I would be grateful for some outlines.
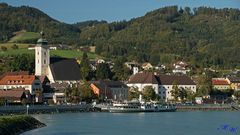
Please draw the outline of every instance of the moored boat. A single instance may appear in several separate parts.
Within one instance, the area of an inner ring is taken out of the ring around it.
[[[109,112],[116,113],[122,113],[126,112],[124,113],[137,112],[172,112],[176,111],[176,107],[172,105],[164,104],[166,105],[159,104],[155,104],[150,102],[150,103],[131,102],[125,102],[123,103],[115,103],[111,106],[108,109]]]

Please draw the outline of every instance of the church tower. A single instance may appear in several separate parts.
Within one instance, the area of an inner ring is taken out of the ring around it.
[[[48,43],[46,39],[44,38],[44,34],[45,33],[41,32],[41,37],[42,38],[38,39],[37,44],[35,47],[35,75],[38,76],[47,76],[48,74],[48,67],[50,63],[50,57]]]

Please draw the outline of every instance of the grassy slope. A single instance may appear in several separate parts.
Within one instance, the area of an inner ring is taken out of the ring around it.
[[[3,135],[14,135],[22,133],[26,131],[41,127],[42,127],[46,125],[40,122],[34,118],[30,116],[0,116],[0,134]]]
[[[13,43],[7,43],[3,44],[0,44],[0,48],[1,46],[5,46],[9,49],[8,50],[4,52],[0,50],[0,57],[12,55],[27,54],[33,54],[34,56],[34,50],[28,50],[27,48],[29,44],[17,44],[19,47],[19,49],[13,50],[11,47]],[[82,51],[72,50],[51,50],[50,52],[51,56],[57,56],[67,58],[80,58],[83,54],[83,52]],[[95,59],[97,57],[101,57],[93,53],[88,53],[89,58],[91,59]]]
[[[37,39],[41,36],[40,35],[39,33],[31,32],[21,32],[19,33],[15,36],[11,38],[9,42],[26,41],[25,40],[33,39]]]

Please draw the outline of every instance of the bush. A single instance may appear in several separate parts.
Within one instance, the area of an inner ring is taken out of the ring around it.
[[[15,50],[19,48],[16,44],[13,44],[13,46],[11,48]]]
[[[1,46],[1,50],[3,51],[7,51],[7,47],[3,46]]]

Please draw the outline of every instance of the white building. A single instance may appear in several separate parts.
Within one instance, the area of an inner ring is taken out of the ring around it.
[[[160,98],[166,101],[172,100],[173,98],[171,94],[171,92],[173,89],[174,83],[176,83],[178,87],[178,88],[182,88],[190,90],[193,92],[196,92],[196,85],[189,77],[185,76],[167,75],[158,75],[151,72],[141,72],[143,73],[138,73],[130,77],[129,82],[128,80],[127,86],[132,87],[138,88],[139,91],[143,91],[144,87],[148,86],[152,86],[157,94],[161,97]]]
[[[71,83],[77,83],[79,80],[80,82],[80,71],[79,66],[76,60],[74,59],[60,58],[56,57],[54,58],[50,58],[50,53],[48,44],[47,40],[43,38],[44,34],[42,33],[41,32],[42,36],[37,42],[37,44],[35,47],[35,75],[38,76],[47,76],[51,84],[52,83],[58,82],[60,83],[64,82]]]
[[[14,75],[8,74],[10,75],[4,75],[0,80],[0,89],[3,90],[9,90],[19,88],[24,88],[24,89],[29,91],[30,93],[30,94],[34,95],[36,90],[41,90],[42,88],[41,82],[37,77],[36,79],[35,75],[28,75],[22,74]]]
[[[184,74],[188,74],[186,73],[190,72],[190,68],[189,70],[188,65],[186,62],[182,61],[177,61],[177,62],[173,64],[173,68],[172,72],[175,74],[179,73]]]

